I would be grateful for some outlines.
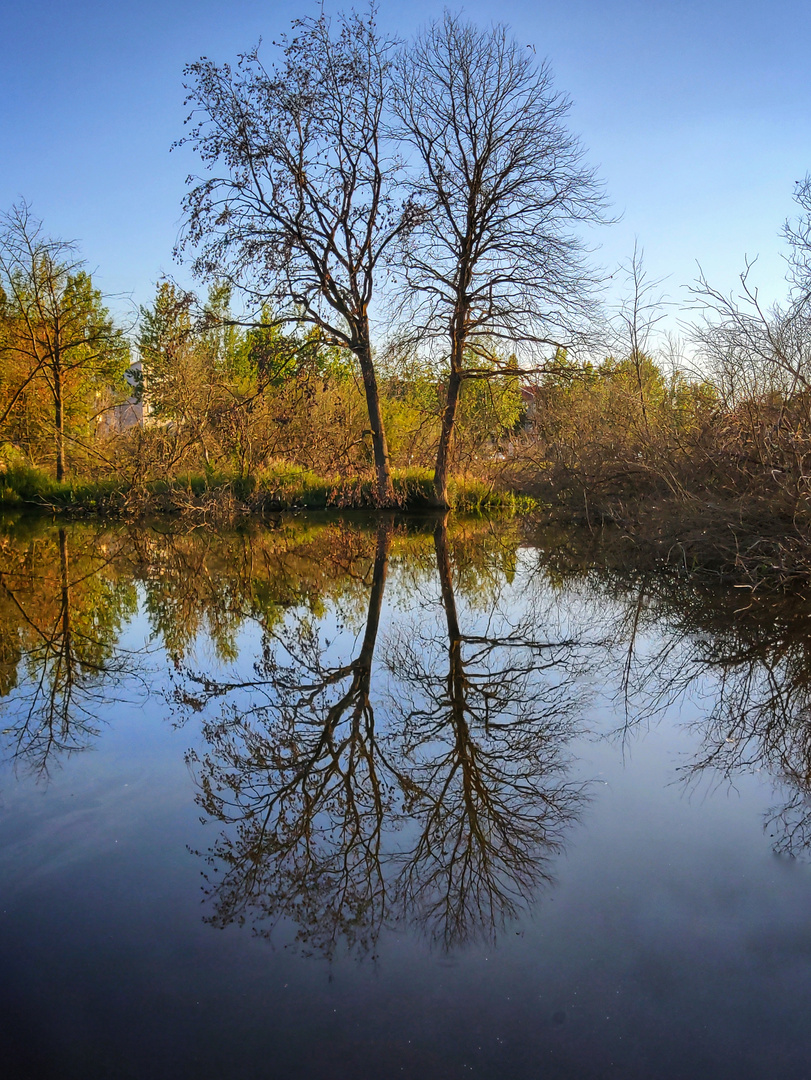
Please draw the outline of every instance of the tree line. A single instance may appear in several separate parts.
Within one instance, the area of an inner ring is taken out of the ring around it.
[[[256,48],[232,66],[203,58],[187,67],[188,131],[179,143],[193,147],[205,170],[190,182],[180,245],[199,277],[213,285],[215,299],[201,319],[192,319],[188,299],[167,283],[142,321],[140,348],[145,383],[156,413],[195,414],[185,433],[206,457],[202,431],[211,396],[186,379],[189,401],[171,400],[193,337],[198,358],[216,334],[227,348],[241,323],[243,367],[227,373],[233,383],[249,373],[254,382],[243,393],[257,407],[267,387],[312,359],[316,368],[350,367],[359,374],[378,504],[393,503],[392,456],[382,381],[408,362],[434,374],[439,429],[434,435],[436,501],[446,506],[454,435],[463,404],[463,382],[517,371],[517,349],[556,347],[583,333],[593,285],[575,224],[603,216],[602,190],[565,121],[570,102],[552,86],[551,74],[500,26],[484,31],[447,13],[407,44],[382,35],[373,7],[367,13],[297,19],[269,64]],[[31,292],[48,243],[21,207],[6,218],[3,247],[27,246],[27,262],[4,268],[7,322],[25,318],[26,301],[12,281]],[[156,340],[157,324],[172,308],[183,343]],[[53,419],[60,478],[65,472],[58,390],[48,378],[55,401]],[[239,297],[239,320],[216,307],[223,290]],[[95,371],[85,364],[92,383],[106,388],[120,372]],[[55,353],[45,362],[38,342],[32,359],[43,376]],[[386,323],[385,345],[373,339],[374,327]],[[85,424],[96,417],[85,407]]]
[[[271,50],[255,47],[230,65],[203,57],[186,67],[187,128],[177,145],[192,151],[202,168],[189,179],[178,251],[209,292],[202,297],[163,281],[129,337],[113,320],[72,245],[49,239],[23,203],[4,218],[0,247],[0,438],[63,479],[70,471],[123,477],[131,484],[194,470],[255,480],[285,464],[335,478],[371,474],[377,506],[396,503],[393,471],[411,466],[431,471],[434,504],[448,506],[450,476],[461,468],[514,487],[583,502],[586,518],[615,515],[634,493],[644,501],[663,493],[684,502],[779,501],[782,515],[805,505],[807,481],[809,297],[811,293],[811,180],[797,186],[798,217],[784,229],[790,253],[789,294],[783,306],[764,310],[746,269],[738,295],[726,295],[702,279],[694,291],[689,362],[656,353],[651,332],[661,312],[636,255],[629,268],[629,299],[612,323],[600,303],[600,276],[589,260],[583,227],[609,222],[603,188],[568,120],[570,102],[553,84],[550,67],[500,25],[483,29],[447,12],[405,43],[384,34],[374,9],[299,19]],[[121,432],[116,407],[135,389],[149,420],[135,431]],[[141,363],[134,387],[123,378],[134,356]]]

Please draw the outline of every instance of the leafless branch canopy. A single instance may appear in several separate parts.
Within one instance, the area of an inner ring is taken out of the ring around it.
[[[391,187],[400,163],[388,151],[381,129],[394,42],[378,37],[373,10],[366,19],[354,13],[339,17],[334,27],[325,15],[295,21],[293,38],[280,41],[281,62],[266,68],[258,47],[240,57],[235,69],[204,57],[187,67],[190,130],[179,143],[193,146],[211,175],[190,179],[191,188],[184,203],[188,223],[180,246],[195,246],[194,269],[204,277],[226,277],[262,303],[271,298],[278,307],[319,326],[335,342],[353,349],[372,298],[375,271],[382,254],[402,227],[402,216]]]
[[[398,59],[395,100],[404,139],[413,146],[420,163],[418,174],[409,178],[413,206],[421,208],[416,227],[405,236],[405,275],[412,324],[435,337],[447,333],[449,321],[456,320],[471,353],[492,356],[492,341],[551,343],[569,342],[590,308],[593,280],[585,264],[583,241],[576,230],[578,223],[604,221],[603,191],[576,138],[565,126],[571,102],[554,89],[548,64],[537,66],[527,49],[511,38],[504,24],[482,30],[446,12],[443,18],[430,25]]]

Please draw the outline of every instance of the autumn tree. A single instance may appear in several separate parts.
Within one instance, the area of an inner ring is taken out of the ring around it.
[[[461,388],[464,379],[495,376],[515,345],[554,346],[571,342],[589,314],[593,279],[586,265],[579,223],[604,221],[602,190],[579,142],[566,126],[570,100],[555,90],[547,63],[536,64],[534,54],[511,38],[504,24],[481,30],[449,12],[427,27],[398,58],[395,100],[403,138],[411,145],[418,165],[409,179],[411,205],[420,208],[403,248],[406,318],[415,339],[438,348],[449,369],[435,471],[435,495],[440,506],[448,503],[447,480]]]
[[[381,262],[394,240],[410,226],[409,210],[400,205],[394,185],[399,166],[383,134],[394,43],[378,34],[374,7],[365,15],[340,15],[333,24],[325,15],[293,21],[293,36],[282,40],[278,62],[266,68],[258,48],[240,57],[236,67],[202,58],[186,67],[190,130],[179,144],[187,144],[200,156],[208,174],[193,178],[185,202],[186,224],[183,244],[195,248],[194,269],[201,277],[225,277],[258,307],[269,301],[282,319],[306,322],[318,328],[326,343],[348,349],[359,363],[368,411],[379,503],[388,505],[393,499],[389,457],[371,339],[370,318]]]
[[[142,390],[146,412],[164,433],[164,457],[168,467],[175,467],[196,451],[208,467],[217,449],[215,431],[218,415],[234,403],[231,385],[241,346],[241,334],[229,323],[228,290],[212,286],[207,305],[201,305],[194,293],[180,288],[171,281],[159,282],[152,305],[141,307],[137,345],[142,368]]]
[[[92,425],[111,404],[111,393],[127,394],[124,375],[130,364],[129,347],[121,329],[116,327],[73,244],[47,237],[25,203],[19,203],[0,219],[0,426],[24,408],[34,409],[44,401],[49,405],[49,415],[42,418],[44,434],[53,448],[56,480],[62,481],[67,470],[67,443],[86,446]]]

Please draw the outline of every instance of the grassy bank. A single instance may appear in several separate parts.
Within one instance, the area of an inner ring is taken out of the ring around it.
[[[373,479],[362,477],[324,477],[298,466],[278,465],[246,478],[215,473],[187,473],[172,478],[130,481],[119,478],[93,480],[74,478],[58,483],[45,472],[27,464],[9,464],[0,478],[0,506],[31,509],[54,514],[136,517],[159,514],[184,515],[202,519],[229,521],[242,517],[294,510],[371,509],[377,508]],[[478,479],[454,478],[449,487],[452,508],[465,513],[530,512],[538,507],[534,498],[500,490]],[[434,509],[433,476],[429,469],[394,470],[393,478],[398,510],[416,512]]]
[[[683,575],[709,578],[762,591],[795,589],[811,581],[811,517],[803,499],[787,499],[785,488],[774,481],[756,491],[751,483],[744,493],[715,475],[712,483],[699,482],[699,472],[682,469],[678,485],[664,483],[658,469],[637,470],[630,484],[626,469],[619,484],[620,462],[605,458],[601,469],[583,473],[552,467],[503,478],[499,486],[477,479],[456,477],[450,486],[451,506],[457,513],[518,515],[527,519],[528,526],[551,520],[581,527],[595,543],[622,549],[624,560],[640,569],[659,567]],[[286,511],[376,510],[374,485],[371,477],[325,477],[300,467],[280,463],[248,478],[211,472],[182,474],[173,478],[130,481],[121,478],[53,480],[45,471],[23,463],[8,464],[0,477],[0,508],[32,511],[56,516],[134,519],[164,515],[219,527]],[[434,510],[432,471],[414,468],[393,473],[399,511],[417,513]]]

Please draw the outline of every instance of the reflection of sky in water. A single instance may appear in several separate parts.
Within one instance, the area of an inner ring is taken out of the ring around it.
[[[1,1008],[11,1076],[306,1077],[414,1076],[557,1077],[803,1077],[811,1044],[805,1013],[811,982],[811,873],[804,863],[776,856],[762,822],[780,794],[768,770],[740,769],[732,785],[708,774],[686,785],[680,778],[702,748],[698,721],[712,709],[718,673],[707,673],[671,704],[666,694],[646,723],[628,728],[622,686],[631,595],[594,580],[552,590],[534,575],[534,552],[524,549],[514,583],[497,582],[498,606],[514,626],[529,616],[541,635],[586,636],[590,642],[578,677],[585,730],[564,748],[572,779],[589,781],[589,800],[547,868],[553,879],[518,920],[447,953],[403,922],[377,940],[374,957],[305,958],[294,945],[296,926],[282,919],[268,944],[244,925],[218,931],[204,923],[200,871],[221,826],[202,822],[186,750],[202,752],[201,715],[168,701],[183,676],[169,667],[153,641],[140,671],[152,695],[135,690],[99,714],[100,733],[88,750],[60,761],[46,784],[6,765],[0,773],[0,949],[4,973]],[[391,559],[373,671],[376,723],[384,730],[404,698],[384,664],[386,650],[405,626],[411,642],[445,628],[437,579],[426,570],[409,611],[408,568],[400,555]],[[654,612],[639,628],[628,701],[640,708],[669,631]],[[319,634],[330,642],[321,663],[338,665],[364,638],[364,601],[342,632],[341,600],[328,603]],[[214,647],[201,639],[184,663],[209,675],[248,676],[262,636],[254,623],[238,632],[239,662],[218,669]],[[506,625],[466,594],[457,596],[460,625],[467,635]],[[693,652],[675,642],[658,674],[701,674]],[[143,607],[120,636],[119,647],[136,651],[151,637]],[[297,609],[290,608],[277,633],[296,622]]]

